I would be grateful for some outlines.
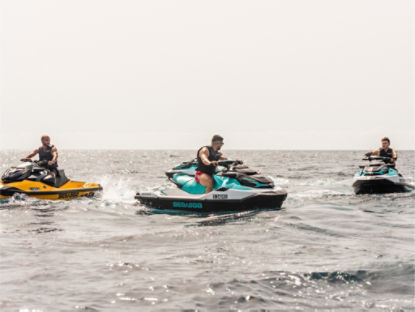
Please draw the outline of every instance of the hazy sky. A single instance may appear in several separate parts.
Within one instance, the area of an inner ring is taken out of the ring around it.
[[[413,1],[351,0],[219,1],[118,1],[0,0],[0,148],[20,148],[30,150],[39,145],[40,134],[49,133],[58,148],[196,148],[210,141],[211,134],[218,133],[225,137],[225,147],[235,149],[371,149],[377,147],[382,136],[389,135],[396,149],[415,149],[414,57],[415,26]]]

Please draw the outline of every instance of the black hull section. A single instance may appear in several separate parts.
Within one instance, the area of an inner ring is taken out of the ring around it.
[[[152,197],[138,194],[135,197],[140,203],[151,208],[165,210],[174,210],[198,212],[223,212],[238,211],[262,209],[280,209],[287,196],[286,191],[277,191],[279,192],[261,193],[242,199],[234,200],[230,199],[224,200],[211,200],[190,198],[182,198],[163,196]]]
[[[390,181],[385,179],[379,180],[358,180],[353,183],[353,187],[356,194],[373,194],[394,193],[398,193],[411,191],[402,184],[396,184]]]

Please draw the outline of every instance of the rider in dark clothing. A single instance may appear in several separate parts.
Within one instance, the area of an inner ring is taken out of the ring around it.
[[[223,141],[223,137],[218,135],[214,135],[210,146],[205,146],[199,149],[197,153],[197,166],[195,178],[197,182],[206,187],[206,193],[211,192],[213,187],[213,180],[212,176],[215,172],[217,166],[220,159],[226,159],[220,151],[221,147],[224,145]]]
[[[215,172],[216,167],[215,166],[212,162],[216,162],[220,160],[222,155],[223,154],[218,151],[217,151],[211,146],[205,146],[201,148],[200,148],[197,153],[197,171],[203,173],[210,174],[208,175],[213,175]],[[208,154],[208,160],[212,163],[208,165],[203,162],[201,156],[199,155],[202,149],[204,149],[207,148]]]
[[[24,161],[30,159],[39,153],[39,165],[49,170],[52,175],[56,177],[58,165],[57,161],[58,157],[58,153],[57,149],[54,145],[50,145],[50,138],[47,134],[41,137],[42,146],[35,150],[24,158],[21,160]]]
[[[221,160],[227,159],[220,151],[221,147],[225,144],[223,142],[223,138],[219,135],[214,135],[210,146],[205,146],[199,149],[197,153],[197,166],[195,178],[197,182],[206,187],[206,194],[212,191],[214,183],[212,177],[215,172],[218,165],[218,161]],[[240,160],[236,161],[241,164],[244,163]]]
[[[383,137],[381,140],[382,147],[378,149],[371,152],[366,153],[365,156],[369,157],[370,156],[377,156],[386,157],[390,158],[389,163],[395,165],[396,161],[398,157],[397,153],[391,148],[390,147],[390,141],[388,137]]]

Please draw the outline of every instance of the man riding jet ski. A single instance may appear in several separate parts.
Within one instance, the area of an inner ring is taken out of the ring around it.
[[[388,163],[395,165],[396,162],[398,157],[397,152],[390,148],[390,139],[387,137],[383,137],[381,140],[381,145],[382,147],[371,152],[366,153],[365,155],[366,157],[375,156],[379,156],[385,158],[389,158]]]
[[[397,153],[390,148],[390,142],[389,138],[385,137],[381,139],[382,147],[374,151],[366,153],[363,159],[369,161],[369,164],[364,166],[360,166],[361,170],[355,175],[354,180],[353,187],[356,194],[387,193],[411,191],[409,190],[414,187],[407,183],[400,173],[395,168],[397,157]]]
[[[58,172],[57,170],[58,166],[57,159],[58,161],[58,151],[55,146],[50,144],[50,137],[47,135],[42,135],[41,140],[42,146],[36,149],[20,161],[30,161],[32,157],[33,157],[39,154],[39,160],[37,164],[42,167],[49,170],[51,180],[54,180]]]
[[[202,147],[197,151],[197,155],[196,157],[197,161],[197,165],[195,178],[197,182],[206,187],[206,193],[211,192],[213,187],[214,181],[212,177],[215,172],[218,165],[218,161],[228,159],[220,151],[220,150],[224,144],[222,136],[218,135],[214,135],[211,141],[211,145]],[[238,161],[241,163],[243,161]]]
[[[29,155],[22,159],[24,163],[18,166],[9,168],[1,177],[0,190],[0,199],[10,197],[16,194],[24,194],[42,199],[67,199],[84,196],[90,196],[103,189],[99,184],[71,181],[65,175],[64,170],[58,169],[57,159],[58,155],[56,147],[50,145],[50,136],[44,135],[41,139],[42,143],[41,147],[35,150]],[[39,154],[39,161],[32,162],[31,158],[37,154]]]
[[[50,170],[38,165],[38,162],[25,161],[23,164],[7,169],[1,177],[0,186],[0,199],[9,198],[16,194],[24,194],[28,196],[43,199],[55,200],[60,199],[64,200],[84,196],[91,196],[102,189],[101,185],[95,183],[91,183],[72,181],[67,178],[63,169],[57,169],[56,177],[52,177]]]
[[[166,173],[170,181],[177,185],[179,189],[168,190],[157,193],[137,193],[136,198],[141,203],[150,207],[158,209],[178,210],[204,212],[236,211],[243,210],[275,208],[281,208],[283,202],[287,196],[287,192],[281,189],[277,189],[274,185],[273,181],[237,161],[231,160],[219,160],[212,176],[212,192],[206,193],[208,188],[196,181],[196,176],[199,163],[197,159],[191,161],[182,163]]]

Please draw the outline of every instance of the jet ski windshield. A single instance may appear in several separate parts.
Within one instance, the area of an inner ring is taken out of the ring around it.
[[[8,183],[13,182],[22,181],[28,178],[31,174],[34,167],[34,163],[30,162],[25,162],[16,166],[13,166],[5,171],[1,177],[1,179],[4,183]]]

